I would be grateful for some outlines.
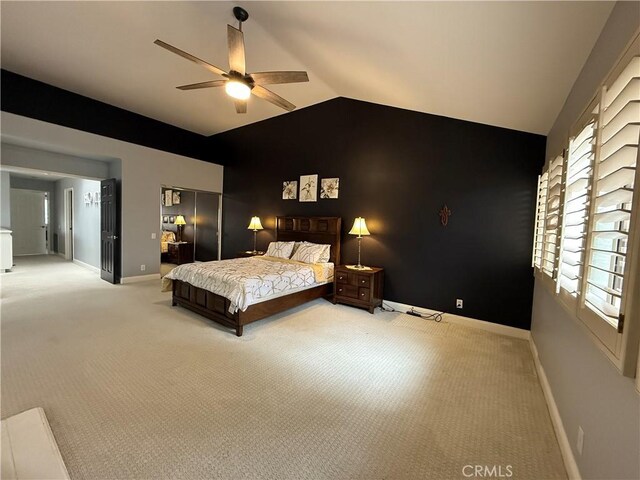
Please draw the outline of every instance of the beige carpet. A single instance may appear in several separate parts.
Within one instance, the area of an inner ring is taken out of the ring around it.
[[[72,479],[144,478],[403,479],[463,478],[464,465],[511,466],[514,479],[567,478],[527,342],[450,324],[437,324],[399,314],[366,312],[320,300],[246,327],[242,339],[187,310],[170,307],[169,294],[159,292],[159,281],[113,286],[99,280],[95,273],[55,258],[19,260],[14,272],[2,276],[2,418],[39,405],[44,408]]]

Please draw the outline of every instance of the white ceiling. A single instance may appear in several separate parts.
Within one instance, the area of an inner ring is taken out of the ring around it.
[[[301,108],[339,96],[547,135],[615,2],[297,2],[239,2],[251,14],[244,26],[248,71],[283,70],[308,70],[311,83],[269,87]],[[195,132],[210,135],[285,113],[279,108],[252,96],[247,115],[238,115],[222,89],[178,91],[175,86],[216,79],[214,74],[152,44],[157,37],[227,70],[226,23],[236,24],[231,11],[236,2],[2,2],[2,68]]]

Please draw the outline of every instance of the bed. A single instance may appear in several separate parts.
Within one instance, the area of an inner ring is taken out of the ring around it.
[[[309,273],[299,266],[287,265],[287,261],[276,261],[272,266],[272,259],[256,257],[250,257],[216,262],[210,262],[206,265],[192,264],[188,276],[186,267],[180,279],[171,279],[172,305],[186,308],[227,327],[234,329],[237,336],[242,336],[245,325],[308,302],[317,298],[324,297],[328,298],[333,293],[332,268],[327,265],[313,268],[315,276],[321,270],[326,278],[320,282],[312,282],[308,279]],[[298,281],[297,287],[288,291],[269,295],[264,298],[239,298],[235,289],[229,288],[222,295],[201,287],[207,283],[197,276],[198,269],[214,266],[227,270],[231,275],[234,269],[240,272],[255,270],[258,274],[266,272],[273,266],[274,273],[289,275]],[[340,259],[341,217],[321,217],[283,216],[276,219],[276,242],[307,242],[331,245],[329,263],[338,266]]]

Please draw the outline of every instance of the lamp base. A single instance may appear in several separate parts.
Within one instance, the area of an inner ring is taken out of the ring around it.
[[[372,270],[372,268],[367,266],[359,265],[346,265],[346,268],[356,270]]]

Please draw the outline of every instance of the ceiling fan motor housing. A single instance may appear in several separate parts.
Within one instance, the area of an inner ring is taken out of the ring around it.
[[[233,13],[236,19],[240,22],[245,22],[249,17],[249,15],[247,11],[241,7],[237,6],[233,8]]]

